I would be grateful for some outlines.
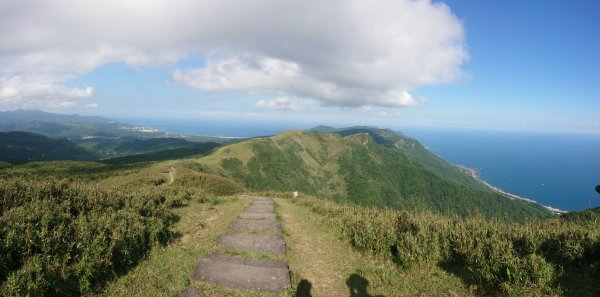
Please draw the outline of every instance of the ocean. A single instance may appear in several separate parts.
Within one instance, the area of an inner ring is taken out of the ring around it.
[[[595,186],[600,184],[600,134],[576,134],[529,132],[513,132],[391,127],[418,140],[436,154],[453,163],[477,169],[480,177],[491,184],[507,192],[536,201],[543,205],[569,211],[586,209],[600,206],[600,194],[595,192]],[[183,134],[237,137],[248,137],[273,135],[285,130],[294,129],[309,129],[317,124],[269,122],[238,122],[211,120],[199,121],[173,120],[125,120],[129,123],[146,126]]]
[[[536,201],[541,204],[568,211],[581,210],[600,206],[600,195],[595,190],[595,186],[600,184],[600,134],[576,134],[529,132],[470,131],[466,130],[426,129],[412,129],[404,130],[407,135],[417,139],[432,151],[448,161],[477,169],[481,178],[507,192]]]

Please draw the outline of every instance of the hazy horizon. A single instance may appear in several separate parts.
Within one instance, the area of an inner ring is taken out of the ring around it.
[[[0,25],[4,28],[0,50],[0,110],[37,109],[52,112],[107,116],[112,118],[181,119],[210,118],[214,119],[356,125],[473,128],[479,129],[600,133],[598,72],[600,68],[596,53],[600,51],[600,21],[596,16],[600,6],[596,1],[555,1],[542,5],[517,1],[474,2],[450,1],[382,1],[377,5],[365,1],[291,2],[254,1],[246,3],[247,9],[239,10],[234,2],[176,1],[113,2],[89,4],[65,0],[54,3],[40,3],[33,1],[9,1],[0,14]]]

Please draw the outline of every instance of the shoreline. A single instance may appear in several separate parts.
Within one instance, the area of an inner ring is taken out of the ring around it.
[[[546,206],[541,204],[534,200],[516,195],[505,191],[489,183],[481,178],[478,173],[477,169],[458,164],[455,165],[465,173],[470,175],[471,177],[480,182],[495,192],[503,195],[511,199],[518,199],[532,203],[538,204],[547,209],[551,212],[555,214],[563,214],[569,212],[567,211],[561,210],[550,206]]]

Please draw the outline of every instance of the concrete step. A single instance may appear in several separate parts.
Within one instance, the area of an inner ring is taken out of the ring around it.
[[[290,275],[288,265],[284,262],[273,260],[260,260],[224,254],[210,254],[199,261],[192,275],[193,279],[220,285],[228,288],[243,289],[267,292],[280,292],[290,287]]]
[[[222,235],[218,244],[220,247],[227,248],[239,251],[253,251],[261,253],[270,253],[285,254],[286,248],[284,239],[280,236],[274,235],[252,234],[233,233]]]
[[[255,213],[249,212],[251,213],[246,212],[242,212],[239,217],[239,218],[243,219],[262,220],[276,220],[276,215],[273,213]]]
[[[272,205],[250,205],[244,210],[245,212],[258,213],[274,213],[274,206]]]
[[[281,228],[279,222],[272,220],[265,220],[243,219],[237,219],[233,221],[230,227],[234,230],[249,231],[265,231],[280,232]]]

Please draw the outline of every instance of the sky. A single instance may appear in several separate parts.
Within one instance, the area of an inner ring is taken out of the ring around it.
[[[1,0],[0,9],[0,110],[39,109],[51,112],[99,115],[118,119],[207,120],[344,125],[374,125],[384,127],[436,127],[600,133],[600,17],[600,2],[592,0],[503,1],[319,0],[288,1],[274,0],[217,1],[199,0],[108,0],[104,1],[78,0]]]

